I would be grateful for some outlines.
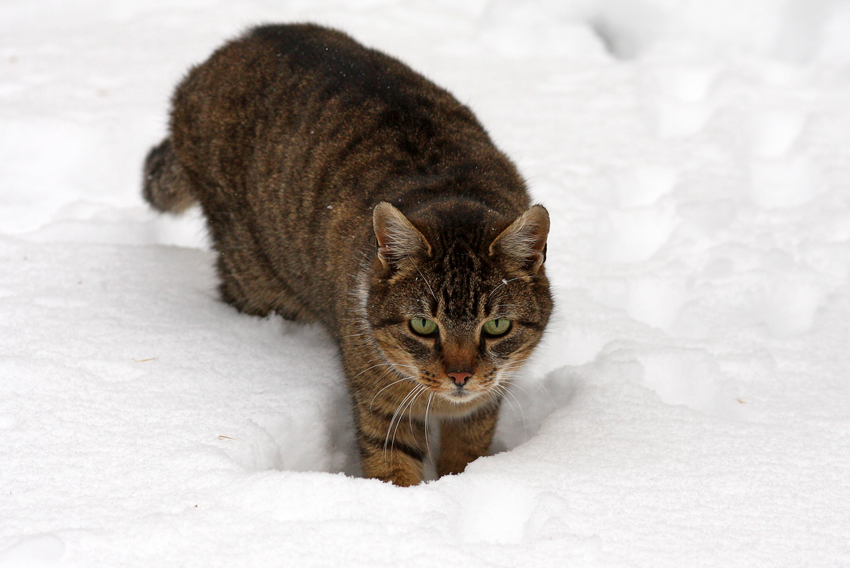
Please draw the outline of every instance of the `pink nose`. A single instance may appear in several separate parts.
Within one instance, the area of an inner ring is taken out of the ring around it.
[[[450,372],[446,374],[451,377],[456,385],[459,387],[463,387],[471,376],[471,373],[467,372]]]

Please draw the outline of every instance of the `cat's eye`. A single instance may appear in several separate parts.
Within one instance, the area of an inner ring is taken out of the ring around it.
[[[437,330],[437,324],[432,320],[424,318],[414,318],[410,320],[410,327],[413,332],[419,335],[426,336],[434,334]]]
[[[485,334],[495,337],[505,335],[511,328],[511,319],[499,318],[498,319],[490,320],[484,323],[483,330]]]

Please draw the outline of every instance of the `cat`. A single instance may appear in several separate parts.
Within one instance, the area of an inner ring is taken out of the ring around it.
[[[143,196],[156,210],[178,213],[199,202],[216,250],[221,299],[245,313],[321,323],[338,343],[352,404],[363,475],[405,486],[420,484],[430,448],[428,422],[439,422],[440,440],[436,468],[439,476],[461,473],[469,462],[487,453],[509,380],[540,340],[554,306],[544,268],[550,216],[542,205],[532,205],[524,183],[511,161],[497,149],[470,110],[447,92],[397,60],[362,45],[341,32],[311,24],[261,25],[219,48],[207,61],[191,69],[173,94],[169,135],[149,152],[144,163]]]

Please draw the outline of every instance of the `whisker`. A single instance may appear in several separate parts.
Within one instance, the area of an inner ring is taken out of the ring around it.
[[[518,398],[507,388],[499,384],[498,386],[504,394],[508,395],[513,398],[517,405],[520,411],[520,415],[522,420],[524,433],[526,440],[529,438],[527,428],[527,424],[522,407],[522,405]],[[508,402],[513,411],[513,405],[508,398],[504,398]]]
[[[374,335],[373,332],[369,331],[365,331],[361,333],[354,333],[343,336],[345,339],[349,338],[362,337],[366,337]]]
[[[402,367],[407,367],[415,369],[415,366],[407,365],[401,365],[393,363],[387,362],[379,363],[371,366],[364,369],[352,378],[352,380],[357,378],[364,373],[372,369],[379,367],[388,367],[392,368],[397,366]]]
[[[541,382],[535,382],[531,384],[533,384],[544,392],[548,398],[553,407],[557,407],[557,404],[554,398],[551,394]],[[508,380],[513,387],[517,388],[525,393],[530,397],[532,397],[528,390],[523,387],[518,381],[514,381],[512,378]],[[504,370],[507,371],[514,370],[509,367],[505,367]]]
[[[370,401],[369,407],[371,411],[374,400],[380,393],[398,383],[408,380],[413,380],[412,377],[403,377],[403,378],[393,382],[379,390],[373,397]]]
[[[406,406],[406,402],[421,388],[425,388],[421,385],[417,385],[417,387],[407,393],[397,407],[390,422],[385,439],[384,450],[384,454],[386,457],[387,446],[390,441],[390,433],[396,420],[400,413],[404,414],[402,409]],[[391,447],[394,447],[395,433],[397,430],[397,425],[395,430],[393,432]]]
[[[539,382],[535,383],[547,396],[554,407],[557,407],[557,404],[554,398],[546,388],[544,384],[542,382]]]
[[[408,415],[409,429],[411,433],[413,433],[412,416],[412,410],[413,410],[412,406],[416,400],[422,393],[425,387],[422,385],[417,385],[423,388],[421,389],[417,389],[418,393],[417,395],[413,397],[408,405]]]
[[[413,420],[413,406],[418,398],[424,394],[428,389],[423,385],[419,385],[416,395],[410,400],[407,406],[408,419],[409,427],[411,434],[414,435],[415,440],[415,433],[413,429],[412,418]]]
[[[506,401],[509,405],[513,413],[515,418],[519,418],[519,415],[514,407],[512,402],[504,396],[507,392],[507,389],[501,385],[496,385],[490,390],[494,391],[494,399],[497,395],[501,395],[501,399]]]
[[[415,400],[425,389],[425,387],[421,385],[417,385],[417,387],[408,393],[399,405],[390,423],[390,429],[394,421],[396,424],[393,430],[392,440],[390,444],[390,448],[394,448],[394,443],[400,422],[403,416],[405,409],[410,407]],[[388,440],[385,439],[385,448]],[[389,438],[389,428],[387,436]],[[396,416],[399,419],[396,421]],[[411,425],[411,431],[412,429],[412,423]]]
[[[493,293],[503,286],[504,286],[511,282],[524,278],[525,277],[516,277],[509,280],[502,280],[502,283],[492,290],[491,291],[488,295],[488,302],[492,295]]]
[[[435,393],[432,391],[429,395],[428,402],[426,406],[425,417],[425,433],[426,449],[428,456],[431,456],[429,441],[428,430],[428,416],[431,403]]]
[[[422,278],[428,288],[429,291],[432,297],[434,298],[435,302],[439,303],[439,302],[429,282],[424,276],[416,263],[413,263],[417,271]]]

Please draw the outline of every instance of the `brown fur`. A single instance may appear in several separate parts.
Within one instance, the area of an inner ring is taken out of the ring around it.
[[[260,315],[278,313],[289,319],[321,322],[339,343],[353,406],[364,475],[409,486],[422,480],[422,461],[428,451],[426,424],[432,418],[442,425],[438,474],[459,473],[472,460],[486,453],[496,425],[498,407],[511,374],[537,344],[553,307],[543,266],[549,219],[543,206],[531,206],[523,182],[510,161],[496,149],[471,112],[446,92],[396,60],[360,45],[342,33],[312,25],[261,26],[220,48],[206,62],[192,69],[174,93],[169,137],[150,151],[145,164],[144,196],[157,210],[179,212],[197,200],[204,211],[217,252],[221,297],[245,313]],[[481,326],[497,317],[512,320],[510,332],[493,338]],[[439,326],[430,336],[418,335],[410,325],[413,318],[428,318]]]

